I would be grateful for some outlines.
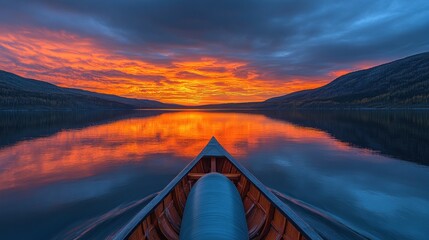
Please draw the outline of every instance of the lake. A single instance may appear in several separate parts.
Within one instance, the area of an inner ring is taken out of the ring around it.
[[[104,238],[112,235],[159,191],[171,181],[201,150],[213,135],[223,146],[264,184],[277,192],[284,201],[320,233],[328,238],[359,239],[427,239],[429,229],[429,112],[421,111],[295,111],[289,112],[235,111],[141,111],[82,112],[0,112],[0,239],[82,239]]]

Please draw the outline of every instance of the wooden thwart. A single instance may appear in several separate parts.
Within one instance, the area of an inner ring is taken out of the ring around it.
[[[188,179],[193,180],[197,180],[206,174],[207,173],[189,173],[188,175]],[[231,180],[236,181],[240,178],[241,174],[235,173],[237,174],[222,174],[224,175]]]

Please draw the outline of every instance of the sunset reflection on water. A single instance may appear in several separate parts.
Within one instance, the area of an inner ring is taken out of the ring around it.
[[[429,181],[429,145],[429,135],[426,130],[429,122],[429,114],[424,113],[378,112],[275,112],[179,111],[155,111],[63,112],[0,113],[0,224],[0,239],[65,239],[64,232],[74,232],[76,227],[86,227],[88,221],[97,223],[101,218],[163,189],[201,150],[213,135],[224,147],[265,185],[297,201],[288,204],[313,227],[327,235],[327,239],[356,239],[356,232],[370,239],[425,239],[429,232],[424,224],[429,221],[429,193],[425,183]],[[92,229],[86,239],[103,239],[127,222],[143,206],[139,206]],[[23,225],[27,226],[26,231],[20,231]]]
[[[153,154],[169,154],[173,160],[183,161],[190,161],[199,153],[211,136],[215,136],[234,156],[245,160],[249,150],[256,148],[261,145],[267,145],[279,138],[288,139],[298,142],[319,142],[339,148],[347,148],[346,144],[339,142],[332,141],[330,136],[324,132],[309,128],[305,128],[271,119],[262,115],[237,113],[201,112],[171,112],[145,118],[132,118],[75,130],[64,130],[51,136],[23,141],[11,146],[4,148],[0,151],[0,158],[6,166],[0,174],[0,189],[14,188],[60,180],[79,178],[93,175],[107,167],[132,162],[144,161]]]

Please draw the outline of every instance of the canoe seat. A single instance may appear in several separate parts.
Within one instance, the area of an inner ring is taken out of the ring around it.
[[[249,239],[248,231],[246,221],[243,204],[239,193],[234,184],[226,177],[218,173],[209,173],[200,178],[193,187],[187,199],[181,225],[180,234],[180,239],[187,240],[203,240],[217,239],[222,240],[230,239],[234,240]]]

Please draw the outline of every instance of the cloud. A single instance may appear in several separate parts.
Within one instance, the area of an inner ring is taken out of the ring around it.
[[[205,79],[208,77],[199,74],[186,71],[181,71],[177,73],[176,74],[175,76],[180,79]]]
[[[208,57],[220,61],[244,63],[235,72],[235,77],[247,79],[257,76],[259,80],[286,82],[298,79],[309,82],[329,79],[337,72],[353,69],[357,66],[388,61],[429,50],[429,38],[427,32],[429,28],[429,2],[425,0],[406,2],[398,0],[394,1],[372,1],[368,0],[339,2],[332,0],[314,1],[260,0],[187,0],[183,1],[165,0],[130,0],[116,1],[110,0],[76,1],[56,0],[21,1],[1,0],[0,26],[13,34],[18,29],[35,29],[75,36],[78,39],[89,39],[100,48],[108,49],[112,55],[135,61],[142,61],[164,67],[174,67],[174,62],[197,61]],[[203,76],[206,72],[221,73],[227,72],[223,66],[204,66],[190,73]],[[61,42],[74,40],[60,35],[56,39]]]
[[[228,70],[224,67],[202,67],[197,70],[207,72],[212,72],[223,73],[227,71]]]

